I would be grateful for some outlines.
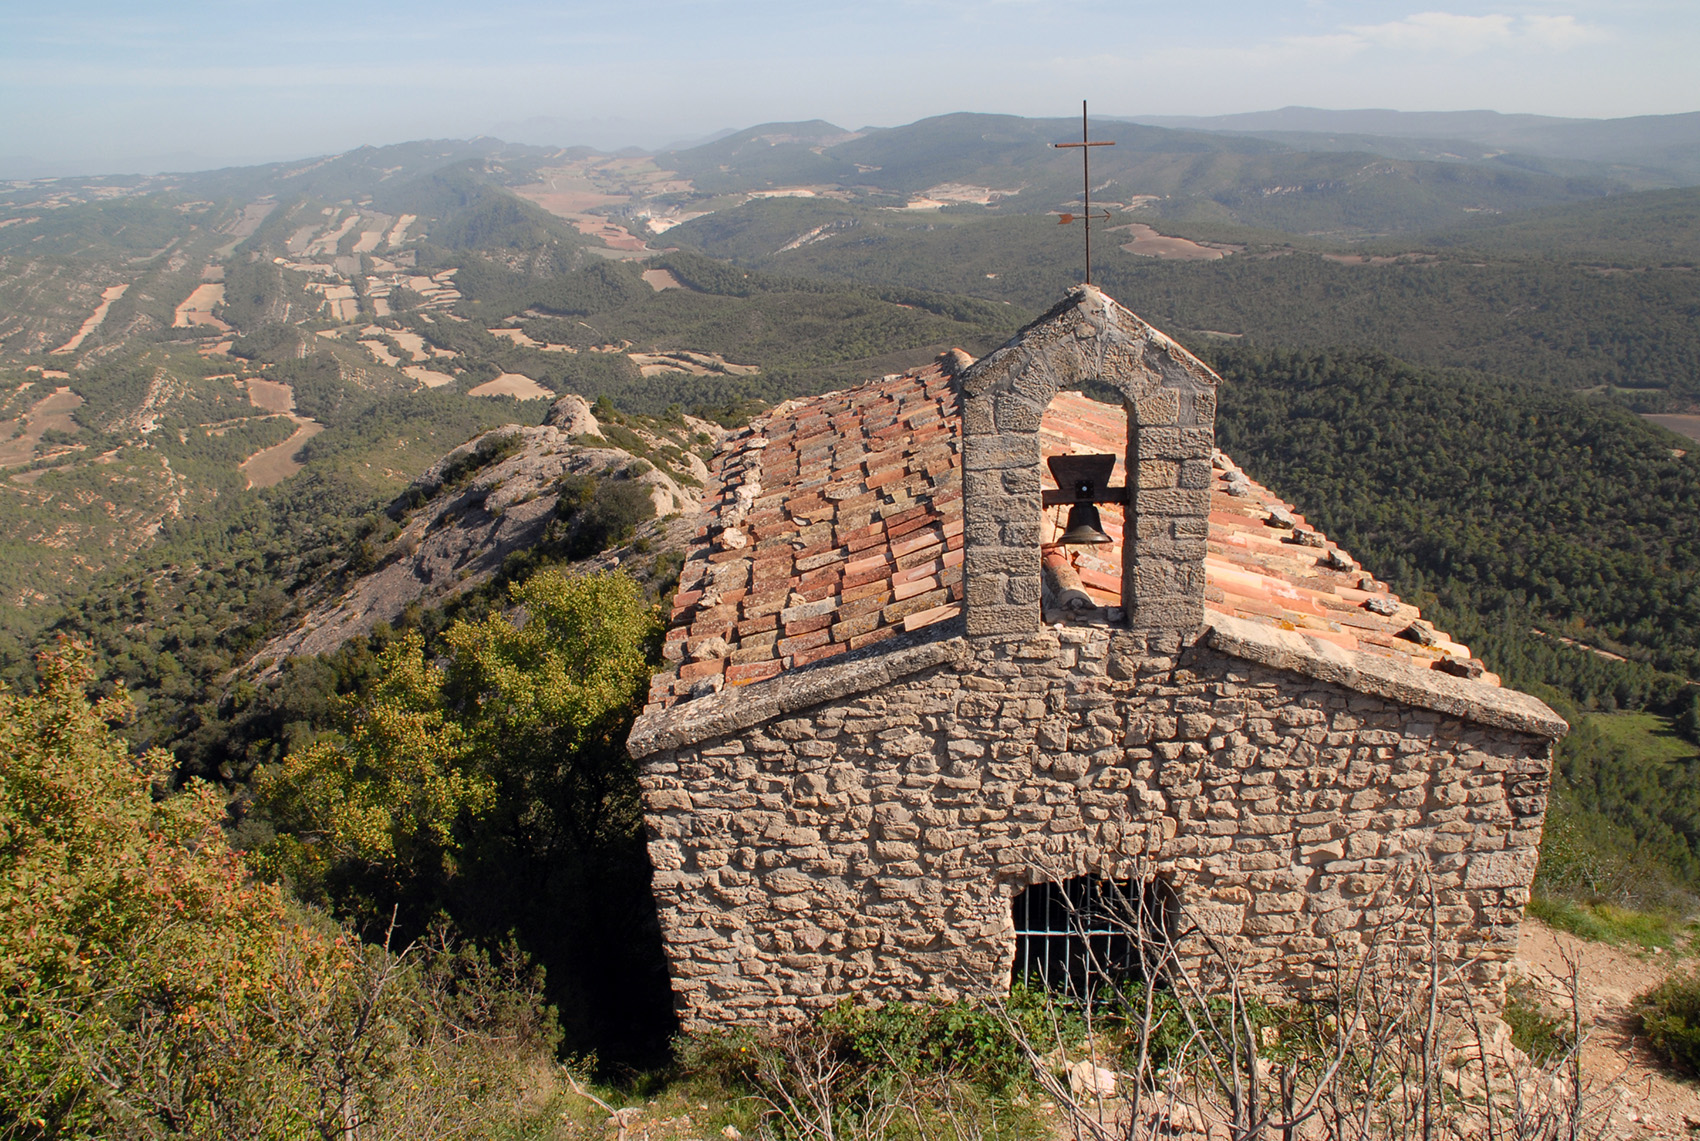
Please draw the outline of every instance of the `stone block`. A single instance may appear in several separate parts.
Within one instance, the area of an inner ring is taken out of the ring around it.
[[[964,550],[964,576],[969,585],[977,578],[989,575],[1003,575],[1013,577],[1032,577],[1037,579],[1040,573],[1040,554],[1036,544],[1032,546],[985,546]]]
[[[1041,528],[1037,509],[1029,509],[1022,512],[1022,518],[1003,521],[1000,530],[1000,537],[1002,545],[1029,549],[1037,553],[1040,542]]]
[[[1020,433],[1038,433],[1043,413],[1043,406],[1025,395],[1017,392],[1005,392],[995,397],[995,413],[997,429],[1000,434]]]
[[[1180,412],[1180,394],[1168,389],[1159,389],[1138,398],[1133,402],[1136,421],[1141,429],[1152,427],[1169,427],[1177,424]]]
[[[1191,394],[1190,401],[1190,416],[1183,417],[1184,421],[1192,426],[1213,429],[1214,421],[1218,403],[1218,392],[1212,388],[1204,388]]]
[[[1038,574],[1028,576],[1010,576],[1005,581],[1006,598],[1008,603],[1015,606],[1030,606],[1037,609],[1041,600],[1041,582]]]
[[[1170,489],[1179,485],[1182,466],[1179,462],[1168,460],[1142,459],[1138,462],[1137,489]]]
[[[1004,502],[1007,495],[1004,488],[1004,477],[1007,472],[1018,472],[1025,469],[1013,468],[989,468],[982,470],[967,470],[962,473],[965,500],[976,507],[995,502]]]
[[[1038,497],[1041,490],[1040,473],[1038,467],[1028,468],[1004,469],[1002,473],[1003,491],[1010,496],[1020,495]]]
[[[1024,633],[1038,629],[1041,624],[1041,616],[1036,606],[968,606],[964,615],[966,632],[973,637]]]
[[[1209,489],[1212,485],[1214,476],[1210,462],[1202,458],[1183,461],[1178,466],[1177,483],[1179,487],[1191,489],[1204,488]]]
[[[1525,848],[1499,852],[1486,853],[1472,857],[1467,865],[1464,882],[1465,888],[1526,888],[1532,879],[1538,859],[1538,850]]]
[[[1136,494],[1136,512],[1142,516],[1208,516],[1210,491],[1206,488],[1141,489]]]
[[[1194,428],[1140,428],[1137,437],[1137,454],[1140,459],[1161,459],[1172,460],[1209,459],[1214,447],[1214,438],[1212,429]]]
[[[990,572],[977,573],[972,571],[966,576],[965,597],[967,604],[971,609],[987,606],[998,606],[1007,604],[1007,587],[1010,577],[1005,574]]]
[[[964,437],[991,434],[996,433],[994,403],[988,395],[963,391],[960,404]]]
[[[963,473],[1019,468],[1036,468],[1040,459],[1039,440],[1035,430],[1029,433],[997,435],[965,438],[963,442]]]

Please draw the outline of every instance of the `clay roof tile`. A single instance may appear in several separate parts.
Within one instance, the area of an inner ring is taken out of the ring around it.
[[[710,521],[690,544],[667,636],[669,668],[652,685],[650,707],[663,707],[717,687],[753,684],[959,616],[963,603],[960,421],[954,379],[971,361],[960,350],[924,367],[841,392],[786,402],[729,439],[712,464],[703,502]],[[1213,479],[1206,560],[1207,610],[1298,631],[1335,645],[1428,668],[1445,658],[1469,659],[1469,650],[1436,630],[1425,645],[1403,636],[1418,614],[1360,571],[1288,504],[1219,456]],[[1053,399],[1039,430],[1043,454],[1109,453],[1118,457],[1112,483],[1125,483],[1125,415],[1120,408],[1065,391]],[[1121,606],[1122,508],[1108,504],[1100,509],[1110,545],[1053,549],[1072,563],[1091,599],[1106,608]],[[689,648],[706,638],[725,639],[724,657],[691,661]],[[1046,540],[1059,533],[1064,508],[1045,512]]]

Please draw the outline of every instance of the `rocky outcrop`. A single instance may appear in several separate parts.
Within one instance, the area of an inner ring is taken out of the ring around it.
[[[568,394],[555,402],[545,419],[544,424],[558,429],[569,437],[583,435],[601,435],[601,429],[592,412],[590,404],[582,397],[575,394]]]
[[[472,439],[433,464],[391,507],[391,517],[402,525],[375,551],[377,566],[332,597],[321,600],[294,627],[269,641],[251,660],[249,670],[267,677],[289,655],[331,653],[351,637],[368,633],[378,622],[393,622],[411,605],[435,606],[489,579],[510,555],[538,544],[556,514],[563,476],[632,480],[647,488],[657,516],[634,536],[659,549],[682,546],[699,524],[701,494],[693,470],[702,466],[700,458],[688,452],[675,457],[639,431],[632,434],[659,447],[645,460],[611,444],[596,446],[600,428],[583,398],[570,395],[557,402],[542,426],[507,425]],[[618,564],[624,549],[614,549],[591,562]]]

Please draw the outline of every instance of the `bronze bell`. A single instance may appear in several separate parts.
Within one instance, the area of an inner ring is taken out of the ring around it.
[[[1046,503],[1069,502],[1070,510],[1064,534],[1055,541],[1059,545],[1099,545],[1114,541],[1104,532],[1096,502],[1123,502],[1126,490],[1107,486],[1116,461],[1114,455],[1061,455],[1052,457],[1047,461],[1060,490],[1046,494]]]
[[[1093,503],[1075,503],[1070,508],[1065,532],[1055,541],[1059,545],[1091,545],[1111,543],[1112,539],[1103,532],[1100,513]]]

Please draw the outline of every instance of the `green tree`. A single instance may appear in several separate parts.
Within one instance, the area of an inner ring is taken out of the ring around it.
[[[0,1119],[73,1134],[102,1115],[86,1047],[123,1033],[145,995],[189,1026],[217,1003],[243,1001],[282,918],[282,900],[277,891],[249,883],[221,837],[222,799],[205,785],[160,802],[150,797],[150,786],[172,763],[162,750],[136,758],[112,727],[132,712],[124,691],[92,704],[84,694],[93,677],[90,652],[69,642],[38,660],[38,692],[24,696],[0,688],[0,988],[4,1046],[0,1053]]]
[[[441,671],[426,663],[419,639],[407,637],[381,658],[379,682],[345,716],[343,731],[296,752],[260,788],[255,807],[272,818],[278,835],[265,854],[309,899],[321,899],[375,937],[395,918],[404,939],[424,930],[436,915],[447,912],[461,931],[492,944],[514,932],[526,951],[549,968],[550,997],[563,1012],[571,1045],[619,1054],[622,1040],[664,1041],[670,1006],[654,924],[638,782],[623,742],[645,691],[658,619],[636,582],[619,571],[575,576],[550,568],[508,588],[509,609],[454,623],[443,635],[449,660]]]
[[[453,871],[458,825],[489,810],[494,800],[494,783],[476,766],[466,731],[447,715],[442,696],[442,671],[425,660],[423,638],[411,631],[379,655],[376,682],[364,701],[342,699],[343,732],[320,739],[287,757],[279,771],[262,776],[255,791],[268,805],[280,834],[269,856],[270,866],[287,874],[310,895],[343,870],[384,879],[396,889],[423,876],[434,880]]]

